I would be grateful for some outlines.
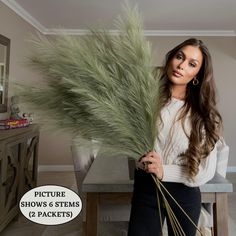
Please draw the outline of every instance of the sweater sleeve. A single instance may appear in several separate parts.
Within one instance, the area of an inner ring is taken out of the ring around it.
[[[199,171],[197,175],[193,178],[190,178],[187,172],[186,167],[187,166],[183,166],[175,164],[167,165],[163,165],[163,170],[164,172],[162,181],[167,182],[177,182],[182,183],[188,186],[193,187],[199,186],[204,184],[213,178],[216,170],[217,156],[217,146],[216,144],[213,150],[212,150],[206,158],[202,160],[199,166]]]

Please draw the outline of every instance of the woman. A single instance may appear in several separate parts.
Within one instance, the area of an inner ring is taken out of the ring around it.
[[[156,186],[151,174],[158,178],[164,186],[175,199],[187,215],[187,217],[180,208],[163,189],[163,191],[184,233],[179,235],[195,236],[201,207],[201,196],[199,186],[210,180],[214,175],[216,167],[216,147],[220,142],[220,135],[222,124],[222,120],[220,115],[216,108],[215,93],[215,89],[211,57],[208,50],[201,40],[190,38],[179,45],[167,53],[164,67],[160,79],[162,82],[161,93],[162,91],[161,101],[162,107],[159,125],[159,135],[155,146],[155,150],[148,153],[141,158],[138,167],[135,171],[135,178],[131,212],[128,236],[155,236],[162,235],[162,224],[165,218],[167,219],[168,235],[175,235],[175,229],[164,205],[163,198],[159,191],[157,194]]]

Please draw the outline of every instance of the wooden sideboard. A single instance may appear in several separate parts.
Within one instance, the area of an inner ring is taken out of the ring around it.
[[[34,124],[27,127],[7,130],[0,130],[0,233],[6,225],[19,213],[19,208],[18,204],[23,194],[30,189],[36,186],[37,178],[37,157],[38,151],[39,133],[39,129],[37,125]]]

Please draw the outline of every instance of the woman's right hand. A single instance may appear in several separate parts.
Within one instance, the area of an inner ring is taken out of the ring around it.
[[[143,167],[142,169],[148,173],[150,173],[155,174],[158,179],[162,179],[163,177],[163,168],[161,159],[159,154],[154,151],[152,151],[141,157],[140,162]]]

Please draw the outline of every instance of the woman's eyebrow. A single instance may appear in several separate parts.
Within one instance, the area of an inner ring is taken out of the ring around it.
[[[177,54],[180,53],[185,57],[183,58],[186,58],[186,54],[181,50],[180,51],[179,50]],[[194,58],[188,58],[191,60],[195,61],[199,63],[199,60],[198,60]]]
[[[184,52],[180,50],[176,53],[176,55],[181,54],[181,57],[182,55],[185,59],[186,57],[186,56]]]

